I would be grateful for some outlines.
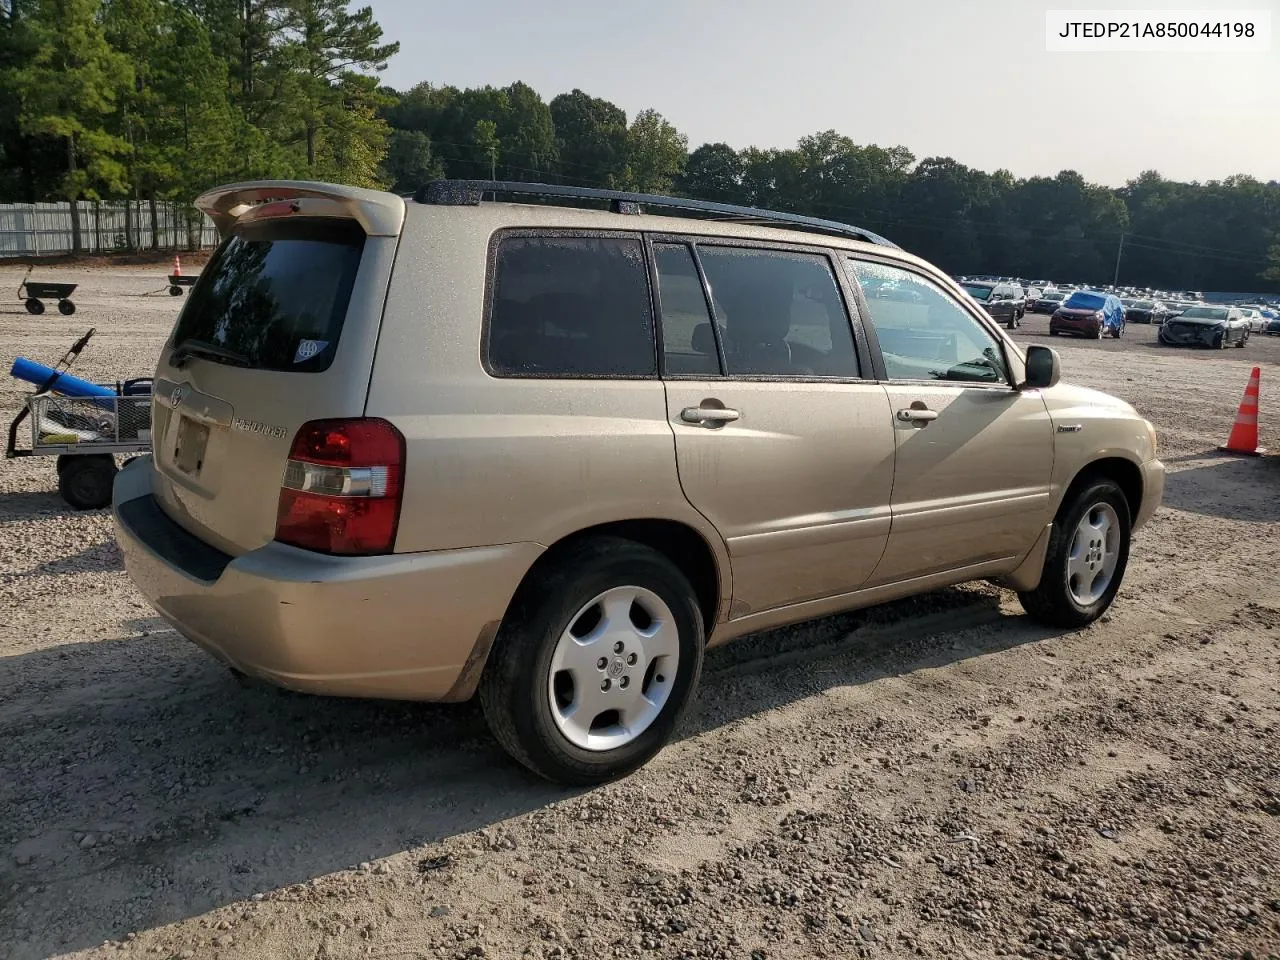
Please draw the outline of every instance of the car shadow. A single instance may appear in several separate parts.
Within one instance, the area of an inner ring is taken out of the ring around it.
[[[39,519],[57,515],[77,513],[61,497],[54,489],[50,491],[23,491],[0,494],[0,525],[12,522]],[[49,470],[51,482],[56,485],[57,481],[56,471],[51,460]]]
[[[1280,499],[1274,495],[1280,481],[1280,456],[1244,456],[1213,452],[1171,459],[1168,465],[1179,464],[1179,468],[1169,470],[1166,475],[1163,503],[1166,507],[1224,519],[1257,523],[1274,523],[1280,520]]]
[[[108,539],[101,542],[87,546],[76,553],[66,556],[60,556],[16,573],[5,575],[6,579],[24,579],[72,574],[112,572],[123,569],[123,557],[115,539]]]
[[[63,645],[5,659],[0,684],[0,891],[0,925],[14,960],[66,952],[207,912],[212,908],[491,825],[580,793],[539,780],[506,757],[487,732],[477,704],[438,705],[315,698],[237,682],[225,669],[167,628],[128,637]],[[1055,633],[1001,611],[999,591],[972,585],[744,638],[708,652],[699,697],[680,734],[682,740],[840,686],[858,685],[1050,638]],[[23,902],[62,905],[56,922],[41,930],[24,925]],[[656,767],[675,762],[676,745],[654,761]]]

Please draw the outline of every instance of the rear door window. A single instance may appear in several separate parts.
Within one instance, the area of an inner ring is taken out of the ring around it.
[[[710,289],[728,376],[828,377],[857,378],[859,373],[850,320],[834,273],[827,256],[805,252],[698,245],[697,252]],[[700,337],[696,346],[705,349],[706,337]]]
[[[509,235],[498,240],[487,342],[487,367],[494,375],[573,378],[654,376],[657,372],[656,345],[647,274],[641,243],[637,238],[542,235]]]
[[[175,328],[172,347],[201,344],[219,349],[201,354],[202,359],[259,369],[315,373],[329,368],[339,342],[365,240],[364,230],[354,221],[337,219],[252,222],[236,229],[218,249],[196,283]]]

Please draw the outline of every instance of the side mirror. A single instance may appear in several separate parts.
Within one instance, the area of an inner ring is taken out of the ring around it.
[[[1027,348],[1026,359],[1026,377],[1021,389],[1040,389],[1052,387],[1060,381],[1060,358],[1055,349],[1040,345],[1032,345]]]

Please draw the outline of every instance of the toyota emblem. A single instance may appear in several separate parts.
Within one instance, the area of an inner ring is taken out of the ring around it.
[[[183,387],[177,387],[171,392],[169,400],[171,407],[176,409],[180,404],[185,392]]]

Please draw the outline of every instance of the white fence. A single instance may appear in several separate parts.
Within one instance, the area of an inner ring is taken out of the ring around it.
[[[212,221],[197,211],[166,201],[157,201],[154,232],[149,202],[144,201],[80,201],[78,205],[82,252],[99,253],[151,249],[153,245],[161,249],[184,249],[216,246],[217,233]],[[0,257],[54,255],[73,251],[72,218],[68,201],[30,204],[0,203]]]

